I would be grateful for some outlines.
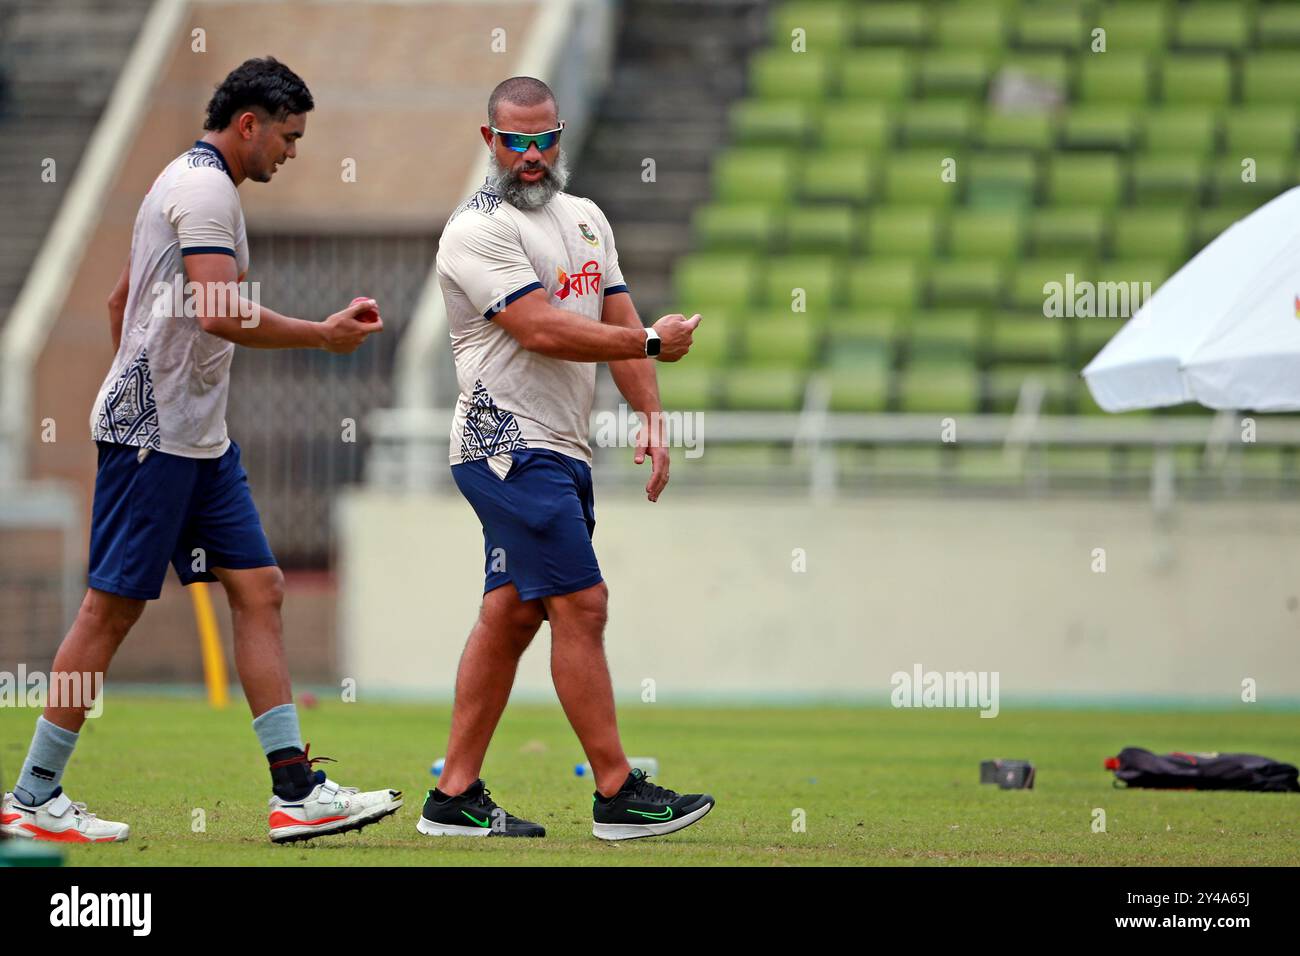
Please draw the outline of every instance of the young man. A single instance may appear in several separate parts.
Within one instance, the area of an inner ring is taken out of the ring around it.
[[[248,270],[247,240],[237,187],[246,179],[268,183],[280,165],[293,158],[314,100],[301,78],[273,58],[248,60],[228,75],[208,103],[205,136],[163,170],[139,208],[128,262],[108,302],[116,356],[92,410],[91,429],[98,446],[87,595],[52,664],[54,674],[102,674],[149,599],[158,599],[169,561],[183,583],[221,581],[232,611],[236,665],[271,772],[270,835],[278,843],[355,829],[394,813],[402,805],[398,791],[344,789],[313,768],[302,740],[281,644],[282,575],[273,557],[252,500],[238,445],[228,439],[224,421],[234,345],[262,348],[323,348],[338,355],[354,352],[383,322],[357,320],[376,303],[365,299],[319,322],[287,317],[251,301],[236,284]],[[51,700],[43,713],[13,793],[4,794],[0,825],[9,836],[67,842],[106,842],[127,840],[129,825],[100,819],[64,794],[60,781],[77,742],[87,702]],[[177,310],[174,290],[188,279],[184,308]]]
[[[502,82],[491,95],[483,135],[494,169],[486,184],[455,211],[440,240],[437,268],[447,310],[460,393],[450,441],[454,480],[481,520],[487,556],[483,606],[459,665],[450,739],[438,788],[429,793],[417,829],[428,835],[544,836],[544,828],[506,813],[492,801],[479,775],[488,744],[510,693],[519,658],[547,617],[552,635],[551,671],[557,694],[594,770],[593,834],[609,840],[670,833],[703,818],[715,803],[707,794],[682,795],[649,783],[641,769],[630,769],[619,739],[612,688],[603,648],[607,592],[592,546],[594,517],[588,436],[597,362],[608,362],[614,381],[633,409],[645,415],[633,460],[654,462],[646,496],[655,502],[668,481],[669,459],[659,428],[660,404],[652,358],[675,362],[687,353],[700,318],[669,315],[644,329],[624,284],[610,225],[595,203],[562,192],[567,178],[559,143],[562,128],[553,94],[542,81],[519,76]]]

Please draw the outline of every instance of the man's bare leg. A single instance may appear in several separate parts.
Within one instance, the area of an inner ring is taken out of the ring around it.
[[[478,620],[469,637],[458,667],[451,730],[443,769],[437,789],[449,796],[460,795],[479,778],[486,751],[509,697],[520,658],[537,632],[543,619],[541,600],[521,601],[513,582],[485,593]]]
[[[105,675],[112,659],[126,636],[139,618],[146,604],[144,600],[129,598],[90,588],[84,598],[74,622],[57,651],[51,667],[53,674],[86,674]],[[66,730],[78,733],[85,721],[85,711],[91,704],[87,701],[66,701],[62,703],[80,706],[54,706],[60,702],[52,700],[44,710],[45,719]]]
[[[608,588],[602,583],[577,592],[543,598],[551,624],[552,640],[551,673],[558,697],[593,769],[597,790],[606,798],[620,790],[631,770],[619,739],[612,684],[604,651],[603,638],[607,615]]]
[[[284,577],[278,566],[247,569],[212,569],[226,592],[232,615],[236,669],[252,714],[256,717],[275,707],[292,702],[292,688],[283,651],[281,611],[284,593]]]

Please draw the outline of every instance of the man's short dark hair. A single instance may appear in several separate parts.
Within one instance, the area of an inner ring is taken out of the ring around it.
[[[488,104],[488,117],[489,125],[496,126],[498,105],[503,101],[526,107],[534,106],[547,102],[555,102],[555,96],[547,84],[533,77],[517,76],[505,80],[498,84],[491,93]]]
[[[289,115],[306,113],[314,109],[314,100],[304,81],[288,67],[271,56],[247,60],[231,72],[216,89],[208,105],[204,129],[215,131],[224,130],[239,113],[251,108],[260,110],[276,120],[282,120]]]

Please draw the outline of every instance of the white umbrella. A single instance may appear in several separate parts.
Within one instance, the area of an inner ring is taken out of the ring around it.
[[[1300,411],[1300,190],[1297,186],[1230,226],[1161,286],[1082,371],[1099,407],[1114,412],[1197,401],[1211,408],[1265,411]]]

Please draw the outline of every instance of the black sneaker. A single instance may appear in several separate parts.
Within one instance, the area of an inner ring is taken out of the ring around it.
[[[604,798],[597,791],[593,796],[593,836],[608,840],[620,840],[667,834],[685,828],[705,816],[714,806],[714,799],[708,794],[681,794],[650,783],[645,773],[638,768],[632,770],[621,789],[610,798]]]
[[[490,797],[490,793],[480,778],[462,794],[448,798],[434,790],[429,790],[417,828],[420,833],[432,836],[468,836],[545,837],[545,830],[541,825],[517,818],[500,808]]]

